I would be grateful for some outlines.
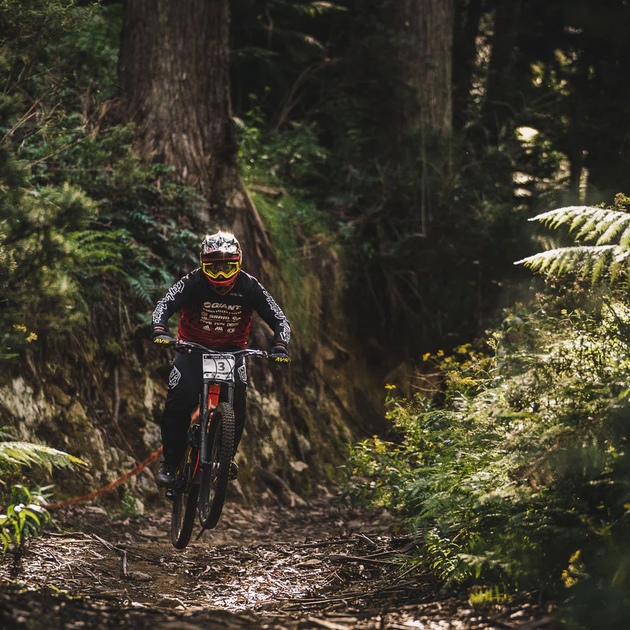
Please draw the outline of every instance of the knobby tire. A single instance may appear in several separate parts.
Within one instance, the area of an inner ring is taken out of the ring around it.
[[[199,484],[193,484],[191,479],[186,479],[183,488],[175,490],[171,522],[171,540],[174,547],[178,549],[182,549],[186,547],[190,540],[195,519],[199,492]],[[181,474],[190,475],[192,462],[190,462],[191,455],[197,456],[188,446],[184,461],[185,470]]]
[[[218,463],[218,467],[208,466],[202,471],[199,495],[199,517],[201,525],[204,529],[210,529],[216,526],[220,517],[226,496],[234,445],[235,421],[233,409],[227,403],[223,402],[218,405],[210,422],[209,451],[211,462]]]

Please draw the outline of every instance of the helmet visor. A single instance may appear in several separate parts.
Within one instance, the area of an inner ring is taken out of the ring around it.
[[[202,270],[211,280],[229,279],[235,276],[240,271],[240,261],[236,261],[214,260],[216,261],[202,262]]]

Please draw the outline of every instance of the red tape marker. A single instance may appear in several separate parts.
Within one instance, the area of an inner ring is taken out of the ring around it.
[[[62,507],[88,501],[109,491],[126,481],[133,476],[138,474],[150,464],[158,458],[164,448],[162,446],[146,459],[131,470],[116,480],[87,495],[56,503],[48,504],[44,506],[47,510],[56,509]]]

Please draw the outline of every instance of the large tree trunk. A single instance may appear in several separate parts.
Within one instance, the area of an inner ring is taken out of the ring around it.
[[[130,117],[137,122],[140,146],[145,156],[175,166],[182,181],[202,188],[211,198],[223,195],[220,169],[236,168],[235,156],[236,146],[230,113],[228,65],[229,19],[229,0],[128,0],[122,36],[120,62],[122,88],[127,98]]]
[[[398,47],[398,77],[404,89],[406,98],[397,99],[393,106],[392,136],[395,140],[395,158],[402,168],[420,168],[408,191],[408,196],[419,220],[418,232],[426,235],[438,204],[440,178],[435,178],[435,174],[450,169],[450,156],[448,142],[452,128],[452,60],[454,11],[453,0],[397,0],[393,14],[394,30]]]
[[[146,159],[164,162],[173,166],[181,181],[198,188],[209,202],[207,217],[210,230],[222,227],[233,230],[243,246],[246,269],[262,279],[285,306],[282,288],[274,278],[282,277],[264,227],[241,181],[236,158],[237,148],[231,115],[228,64],[229,24],[229,0],[127,0],[120,60],[121,84],[129,107],[129,117],[137,123],[139,148]],[[260,363],[249,365],[251,390],[246,432],[239,455],[246,454],[248,464],[241,476],[242,489],[252,485],[252,472],[256,464],[279,473],[305,491],[311,481],[322,478],[324,470],[333,468],[341,463],[351,434],[346,423],[348,417],[364,422],[352,412],[344,412],[356,395],[368,401],[356,376],[364,367],[351,365],[353,379],[343,378],[336,382],[338,372],[326,363],[336,356],[328,344],[318,344],[319,338],[311,339],[312,349],[306,353],[297,329],[291,348],[293,357],[297,359],[291,371],[273,378],[269,369]],[[332,267],[328,252],[323,247],[315,271],[303,280],[305,292],[312,291],[316,310],[310,316],[320,311],[318,298],[332,287],[326,281]],[[252,343],[263,348],[268,341],[263,326],[254,326]],[[314,316],[309,328],[314,331],[332,329],[323,316],[319,320]],[[311,466],[311,473],[299,475],[291,465],[298,460]],[[320,302],[329,306],[338,303],[334,294]],[[379,392],[373,383],[365,390]],[[326,359],[320,351],[320,345],[328,351]]]
[[[453,125],[456,130],[462,130],[468,119],[468,109],[471,99],[471,91],[474,73],[477,61],[477,38],[479,33],[481,17],[486,9],[484,0],[456,0],[455,20],[454,31],[455,38],[453,50]]]
[[[495,12],[494,33],[491,40],[491,55],[487,78],[486,95],[482,115],[490,140],[491,144],[497,144],[502,137],[511,131],[504,127],[513,115],[511,101],[515,93],[513,73],[522,7],[522,0],[497,0]]]
[[[234,228],[246,248],[257,258],[254,265],[259,271],[263,261],[272,258],[272,251],[258,215],[241,182],[236,159],[237,143],[231,114],[229,72],[229,0],[127,0],[120,52],[120,80],[128,108],[128,116],[139,126],[137,134],[140,152],[145,158],[174,166],[180,181],[199,188],[210,204],[205,217],[210,223],[209,228]]]
[[[398,31],[403,38],[402,65],[403,79],[413,90],[418,100],[420,107],[414,116],[407,116],[408,126],[415,127],[422,125],[444,136],[450,135],[452,123],[452,58],[453,36],[453,0],[398,0],[396,9],[397,13]]]

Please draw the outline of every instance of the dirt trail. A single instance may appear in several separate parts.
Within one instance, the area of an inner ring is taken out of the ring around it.
[[[22,589],[6,585],[16,570],[9,555],[1,562],[0,575],[5,587],[0,594],[0,629],[56,630],[118,628],[165,630],[192,630],[222,628],[281,628],[342,630],[359,629],[519,629],[551,628],[544,611],[527,603],[475,611],[465,598],[440,596],[435,580],[402,563],[413,551],[413,541],[395,529],[392,519],[386,513],[367,515],[333,507],[324,499],[301,509],[271,508],[248,509],[228,505],[218,526],[179,552],[169,544],[169,513],[155,513],[138,524],[112,520],[101,508],[79,508],[63,514],[63,530],[31,541],[16,573]]]

